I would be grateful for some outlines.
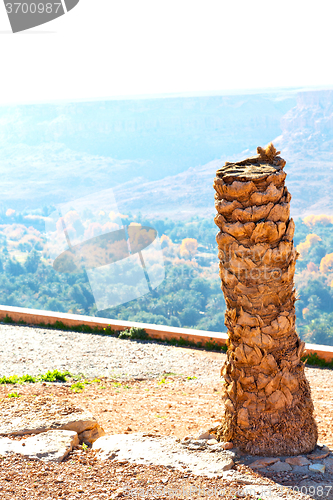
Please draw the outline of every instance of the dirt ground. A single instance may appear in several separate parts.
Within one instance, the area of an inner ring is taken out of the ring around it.
[[[182,438],[188,435],[192,435],[218,421],[221,415],[221,382],[217,381],[213,386],[204,385],[197,379],[191,379],[171,374],[153,380],[131,380],[119,382],[104,379],[86,384],[82,392],[74,393],[70,387],[71,383],[59,384],[49,383],[0,386],[0,398],[6,397],[10,393],[16,392],[21,395],[32,394],[52,394],[58,398],[65,398],[90,411],[96,418],[107,434],[139,432],[145,432],[158,435],[169,435]],[[230,482],[221,484],[218,479],[201,478],[169,470],[164,467],[135,465],[126,463],[102,462],[96,459],[93,450],[84,451],[79,449],[71,453],[63,463],[46,465],[13,457],[0,460],[0,499],[40,498],[45,499],[64,498],[68,499],[81,498],[97,499],[110,498],[132,498],[126,488],[134,489],[140,487],[145,489],[143,498],[221,498],[221,494],[216,496],[203,493],[205,488],[213,488],[213,484],[224,489],[222,498],[234,498],[239,485]],[[310,382],[319,432],[319,441],[333,449],[333,424],[332,371],[318,368],[307,368],[307,377]],[[281,473],[277,475],[272,474],[271,479],[281,484],[291,484]],[[222,355],[217,353],[209,353],[197,350],[197,355],[220,359],[222,365]],[[238,465],[239,469],[248,474],[257,475],[243,465]],[[260,498],[250,496],[242,498]],[[167,493],[167,485],[171,492]]]

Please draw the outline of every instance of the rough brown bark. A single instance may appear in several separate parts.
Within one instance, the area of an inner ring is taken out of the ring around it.
[[[220,264],[220,276],[227,307],[225,323],[228,328],[228,344],[227,361],[223,367],[225,408],[222,424],[217,431],[219,439],[232,442],[246,452],[257,455],[294,455],[313,451],[317,441],[317,427],[313,415],[313,407],[309,385],[304,373],[304,363],[300,360],[305,346],[295,331],[295,302],[294,275],[297,253],[293,245],[294,223],[290,216],[290,195],[285,185],[284,161],[271,143],[265,150],[258,148],[258,155],[236,163],[227,163],[218,171],[214,183],[217,214],[215,221],[220,230],[217,236]]]

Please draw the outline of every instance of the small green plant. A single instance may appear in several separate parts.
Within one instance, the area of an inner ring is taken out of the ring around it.
[[[85,388],[85,383],[83,382],[77,382],[73,384],[72,384],[70,388],[71,391],[75,393],[81,393]]]
[[[195,380],[198,378],[195,376],[189,376],[188,375],[187,380]]]
[[[205,344],[205,349],[211,351],[221,351],[221,347],[223,346],[219,346],[212,338],[207,342]]]
[[[143,340],[147,340],[149,337],[145,330],[141,328],[136,327],[132,327],[129,329],[127,329],[119,333],[119,338],[124,339],[132,339]]]
[[[37,377],[32,376],[28,374],[26,374],[19,378],[19,382],[18,383],[22,384],[26,382],[31,383],[36,383],[37,379]]]
[[[47,381],[49,382],[62,381],[62,382],[66,381],[67,377],[72,375],[68,371],[62,372],[56,370],[52,370],[54,371],[49,371],[43,375],[41,374],[36,377],[28,374],[20,376],[14,375],[8,377],[4,376],[0,378],[0,384],[22,384],[27,382],[30,383],[34,383]]]
[[[16,392],[11,392],[13,393],[9,393],[8,392],[7,397],[12,398],[16,398],[21,397],[19,396],[21,395]]]
[[[24,383],[25,380],[23,379],[27,376],[18,377],[17,375],[13,375],[8,377],[4,376],[0,378],[0,384],[4,384],[3,385],[7,384],[11,384]],[[35,381],[34,379],[33,381]]]
[[[14,321],[10,316],[9,317],[7,313],[4,319],[3,317],[3,322],[6,323],[14,323]]]
[[[307,365],[333,369],[333,361],[328,362],[323,359],[319,358],[318,354],[316,353],[313,353],[301,358]]]
[[[82,443],[82,447],[83,451],[86,451],[88,449],[88,445],[86,443]]]
[[[104,334],[112,336],[117,336],[117,334],[115,330],[111,328],[111,325],[109,325],[105,328],[103,328],[103,330]]]
[[[57,370],[52,370],[54,371],[49,371],[45,374],[39,377],[41,381],[53,382],[58,381],[65,382],[67,378],[68,377],[72,375],[69,371],[61,372]]]

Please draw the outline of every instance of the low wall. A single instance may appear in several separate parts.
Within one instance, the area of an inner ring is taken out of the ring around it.
[[[3,321],[7,314],[15,322],[22,320],[29,324],[35,325],[40,323],[53,324],[60,320],[64,325],[69,326],[87,325],[91,327],[96,327],[103,328],[109,325],[112,329],[121,331],[133,327],[144,328],[148,335],[152,338],[167,340],[183,338],[188,341],[205,343],[212,340],[219,345],[226,345],[227,334],[223,333],[204,331],[182,328],[170,327],[162,325],[158,325],[119,320],[115,320],[107,318],[94,317],[64,313],[7,306],[0,306],[0,321]]]
[[[24,321],[29,324],[36,325],[40,323],[51,324],[61,321],[64,325],[69,326],[87,325],[91,327],[96,327],[103,328],[110,325],[112,329],[121,331],[131,327],[137,327],[144,328],[149,336],[153,338],[167,340],[176,339],[178,340],[182,338],[188,341],[205,344],[206,342],[213,341],[218,345],[226,345],[227,334],[223,333],[214,332],[172,327],[150,324],[140,323],[129,321],[115,320],[107,318],[94,317],[64,313],[7,306],[0,306],[0,321],[3,321],[6,315],[10,316],[14,322]],[[324,345],[306,344],[306,348],[305,355],[313,353],[317,353],[318,357],[328,362],[333,361],[333,347]]]

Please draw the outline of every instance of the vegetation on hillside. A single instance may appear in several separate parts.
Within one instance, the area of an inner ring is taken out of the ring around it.
[[[166,278],[158,287],[148,294],[119,306],[98,312],[86,272],[75,274],[60,273],[54,270],[49,256],[44,228],[44,219],[53,211],[51,206],[32,213],[19,213],[7,208],[0,211],[0,304],[5,305],[73,313],[150,323],[215,331],[226,331],[224,324],[225,305],[218,274],[217,246],[215,241],[216,227],[213,220],[196,218],[189,221],[159,220],[150,221],[140,216],[122,215],[127,224],[131,221],[156,228],[160,237],[165,264]],[[298,333],[305,340],[312,343],[333,345],[333,217],[325,215],[307,217],[303,220],[297,220],[294,242],[300,255],[297,264],[295,279],[299,299],[296,303]],[[92,230],[110,222],[111,215],[103,212],[90,219]]]

